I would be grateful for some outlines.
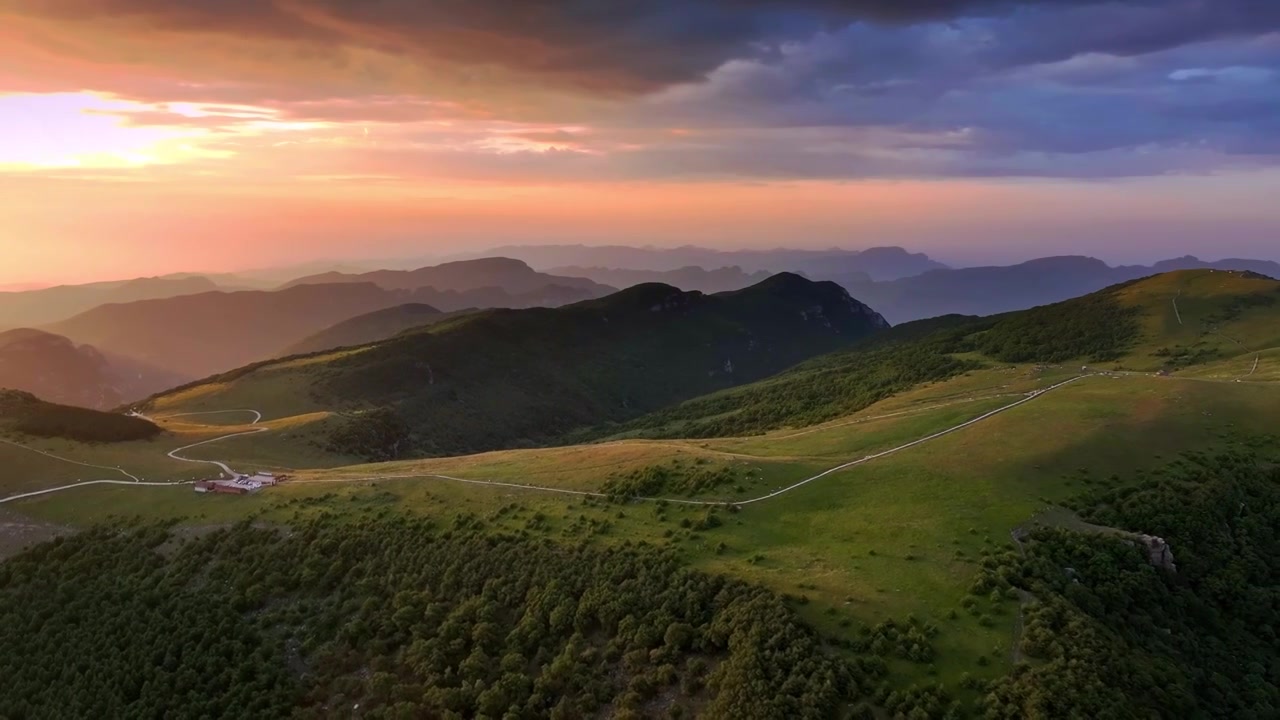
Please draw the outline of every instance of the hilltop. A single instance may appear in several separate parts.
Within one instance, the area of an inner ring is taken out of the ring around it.
[[[283,416],[334,410],[351,416],[327,441],[337,452],[387,456],[403,453],[444,454],[559,441],[570,431],[602,423],[622,421],[683,400],[771,375],[807,358],[845,346],[888,327],[881,317],[833,283],[816,283],[784,273],[742,291],[711,296],[658,284],[640,285],[609,296],[556,309],[492,310],[463,315],[359,349],[264,364],[154,398],[148,405],[169,410],[234,402],[250,407],[266,396],[275,399],[267,414]]]

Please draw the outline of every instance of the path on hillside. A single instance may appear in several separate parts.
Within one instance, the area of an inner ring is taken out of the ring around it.
[[[113,480],[90,480],[62,486],[33,491],[11,496],[0,498],[0,504],[7,503],[23,499],[86,486],[103,484],[114,485],[120,485],[132,487],[142,486],[147,487],[169,487],[191,485],[193,481],[157,482]]]
[[[95,465],[65,458],[5,439],[0,438],[1,443],[46,456],[53,459],[85,467],[113,471],[128,477],[131,481],[109,480],[88,480],[66,485],[0,498],[0,504],[17,500],[84,486],[101,484],[132,485],[151,487],[192,484],[192,481],[147,482],[119,467]],[[167,453],[168,457],[177,461],[195,464],[210,464],[216,466],[226,475],[234,479],[238,474],[230,467],[221,461],[189,459],[179,455],[182,451],[236,437],[269,431],[268,427],[259,427],[248,431],[242,431],[205,440],[178,448]],[[200,415],[230,413],[254,413],[255,419],[249,424],[254,425],[261,421],[262,414],[253,410],[231,410],[197,413],[186,413],[181,415]],[[140,413],[135,412],[130,415],[145,419],[150,419]]]
[[[269,431],[268,427],[259,427],[251,430],[234,433],[198,442],[178,448],[167,453],[169,458],[183,462],[198,464],[209,464],[219,467],[223,473],[233,479],[239,475],[230,467],[221,461],[192,459],[180,456],[178,453],[197,447],[237,437],[246,436]]]
[[[1211,328],[1207,331],[1211,334],[1217,335],[1235,344],[1247,353],[1248,347],[1239,340]],[[1261,351],[1255,354],[1254,362],[1251,371],[1236,378],[1237,383],[1241,381],[1245,378],[1250,377],[1256,373],[1260,361]]]
[[[159,416],[155,419],[167,419],[181,417],[199,416],[225,414],[242,413],[252,414],[256,417],[248,424],[255,425],[262,421],[262,413],[256,410],[248,409],[236,409],[234,410],[226,410],[193,412],[181,413]],[[139,414],[138,417],[144,417]]]
[[[119,473],[129,478],[134,482],[141,482],[139,478],[119,467],[95,465],[78,461],[63,457],[18,443],[6,439],[0,438],[0,443],[45,456],[55,460],[89,468],[107,470]]]
[[[896,447],[836,466],[791,485],[754,498],[743,500],[699,500],[637,496],[629,499],[636,501],[657,502],[698,506],[743,506],[759,503],[778,497],[833,474],[922,444],[953,433],[1033,401],[1047,393],[1090,376],[1080,375],[1039,390],[1032,391],[1020,400],[944,430]],[[606,498],[611,496],[605,493],[506,482],[466,479],[441,474],[425,473],[385,475],[325,480],[293,481],[297,483],[335,483],[368,482],[395,479],[416,479],[433,478],[474,485],[482,485],[554,493],[566,495]]]
[[[1239,340],[1220,332],[1211,326],[1205,330],[1206,333],[1217,335],[1235,344],[1247,353],[1248,347]],[[1235,381],[1239,382],[1246,378],[1253,376],[1256,372],[1260,361],[1260,350],[1255,356],[1254,362],[1252,368],[1249,372],[1238,377]],[[1181,294],[1181,288],[1172,300],[1172,302],[1179,325],[1184,325],[1178,308],[1177,301]]]

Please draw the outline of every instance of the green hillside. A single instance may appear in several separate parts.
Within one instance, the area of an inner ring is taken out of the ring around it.
[[[122,442],[146,439],[156,436],[161,432],[160,428],[149,421],[124,415],[101,412],[84,408],[43,402],[30,393],[0,390],[0,433],[25,435],[43,438],[59,438],[85,443],[101,443]]]
[[[501,588],[549,579],[559,561],[530,549],[577,553],[574,567],[600,568],[596,553],[662,552],[681,573],[745,584],[782,601],[773,616],[781,670],[805,657],[832,671],[839,700],[797,680],[765,674],[759,696],[722,696],[714,671],[753,673],[706,644],[707,684],[683,686],[687,659],[666,647],[666,633],[638,631],[651,625],[668,629],[677,620],[635,598],[607,617],[569,582],[565,594],[585,599],[559,614],[582,619],[583,661],[610,684],[600,694],[642,718],[677,704],[688,717],[1269,717],[1279,705],[1270,629],[1280,625],[1270,593],[1279,575],[1274,464],[1280,404],[1275,281],[1227,273],[1174,273],[1121,286],[1075,301],[984,320],[954,316],[892,328],[766,379],[607,427],[632,438],[578,445],[349,466],[349,459],[328,455],[327,469],[302,470],[291,481],[259,496],[201,497],[185,488],[89,487],[16,501],[4,507],[55,527],[119,522],[121,516],[179,523],[178,536],[249,519],[333,540],[313,555],[282,540],[302,569],[265,572],[262,543],[183,545],[181,558],[217,557],[230,589],[255,626],[284,631],[230,649],[231,667],[277,660],[291,632],[333,640],[300,647],[303,663],[324,658],[324,686],[306,686],[307,698],[324,703],[339,697],[380,712],[399,703],[445,702],[412,690],[422,665],[405,665],[410,648],[438,640],[394,617],[400,603],[361,602],[368,577],[411,582],[419,551],[530,559],[485,563],[466,582],[493,583],[487,597],[448,590],[424,577],[442,617],[477,612]],[[171,417],[172,412],[311,404],[332,363],[358,360],[387,344],[266,364],[159,398],[150,412],[168,430],[194,432],[200,417]],[[267,430],[186,450],[184,456],[252,467],[327,468],[320,435],[297,433],[345,420],[318,413],[263,421]],[[325,622],[299,624],[291,605],[321,587],[350,600],[341,633]],[[157,550],[131,574],[142,584],[178,576],[189,566],[170,562],[178,541],[156,534]],[[496,680],[483,671],[472,639],[437,657],[440,677]],[[1185,343],[1215,343],[1213,356],[1160,373],[1168,364],[1160,349]],[[1142,537],[1167,540],[1177,573],[1152,564]],[[464,716],[481,702],[474,682],[450,696]],[[790,616],[816,631],[816,645],[793,645]],[[649,594],[676,598],[683,581],[648,580]],[[418,535],[393,520],[405,510],[439,535]],[[21,605],[39,586],[26,576],[12,587]],[[36,662],[57,664],[57,645],[31,648]],[[545,658],[528,658],[524,676],[534,682],[547,667]],[[477,319],[461,318],[411,335],[430,336]],[[704,639],[726,624],[687,622]],[[351,588],[322,583],[354,575],[365,579]],[[383,553],[411,534],[415,549]],[[1020,338],[1035,336],[1037,350],[1027,358]],[[131,652],[146,652],[147,635],[130,640]],[[29,686],[36,676],[14,667],[13,676]],[[498,663],[498,646],[481,644],[484,656]],[[56,611],[49,618],[60,627],[74,618]],[[102,584],[110,578],[88,574],[75,581]],[[684,596],[681,607],[696,608],[700,596]]]
[[[743,291],[708,296],[657,284],[643,285],[603,298],[557,309],[495,310],[469,314],[357,350],[264,364],[154,399],[147,407],[168,412],[223,406],[253,407],[273,418],[325,410],[346,414],[348,423],[330,434],[325,443],[335,452],[385,459],[405,455],[442,455],[559,441],[569,432],[603,423],[622,421],[693,397],[771,375],[808,358],[849,345],[886,327],[882,319],[833,283],[815,283],[784,273]]]
[[[1280,283],[1256,274],[1196,270],[1169,273],[1123,284],[1076,299],[991,318],[951,316],[901,325],[850,350],[821,356],[776,377],[692,400],[638,419],[612,431],[623,437],[720,437],[760,432],[783,427],[802,427],[859,411],[872,403],[922,383],[943,380],[991,362],[1076,366],[1103,363],[1103,367],[1142,371],[1177,371],[1238,357],[1247,363],[1237,376],[1255,372],[1252,364],[1259,351],[1280,347]]]

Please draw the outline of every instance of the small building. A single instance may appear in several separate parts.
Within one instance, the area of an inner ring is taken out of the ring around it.
[[[219,494],[244,495],[250,492],[249,488],[235,483],[215,483],[212,489],[212,493]]]
[[[193,488],[196,493],[210,493],[216,484],[210,481],[199,481],[194,483]]]

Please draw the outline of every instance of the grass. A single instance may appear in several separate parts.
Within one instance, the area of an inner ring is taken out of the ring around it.
[[[758,437],[701,441],[629,441],[302,472],[299,481],[250,498],[202,497],[185,488],[92,487],[14,503],[10,508],[51,522],[80,525],[121,516],[180,518],[191,524],[225,522],[251,515],[284,521],[300,512],[337,511],[369,506],[403,507],[450,522],[459,513],[476,514],[498,527],[595,542],[642,541],[669,545],[698,567],[757,581],[796,598],[799,609],[815,626],[842,635],[885,619],[912,616],[940,625],[934,666],[894,663],[901,684],[937,679],[954,684],[964,672],[993,677],[1008,669],[1016,603],[977,599],[976,612],[994,620],[986,626],[962,606],[983,552],[1006,552],[1013,529],[1046,512],[1094,482],[1160,465],[1185,450],[1211,448],[1233,434],[1273,431],[1280,385],[1209,382],[1146,376],[1092,377],[965,430],[822,479],[769,501],[721,513],[722,526],[700,532],[691,527],[706,515],[707,509],[650,503],[617,504],[513,488],[467,485],[434,478],[359,480],[368,476],[430,473],[586,491],[598,489],[609,475],[660,463],[705,468],[728,467],[742,475],[742,490],[724,488],[723,494],[739,498],[762,494],[853,458],[921,437],[1017,399],[1016,394],[1057,381],[1065,371],[1020,366],[989,368],[892,398],[847,419],[801,432],[781,431]],[[287,455],[297,449],[278,440],[288,429],[250,436],[198,448],[207,457]],[[993,660],[985,669],[973,665],[980,654]]]
[[[83,480],[129,480],[127,476],[110,468],[120,468],[145,481],[175,481],[199,479],[218,472],[207,466],[179,461],[167,456],[168,451],[193,443],[218,437],[229,430],[213,427],[199,428],[189,427],[179,432],[167,432],[151,440],[117,443],[90,444],[60,439],[46,439],[12,435],[5,438],[24,447],[0,443],[0,458],[4,471],[0,478],[0,497]],[[100,467],[88,467],[68,461],[74,461]]]
[[[1248,355],[1250,366],[1256,351],[1280,347],[1280,326],[1276,322],[1277,311],[1280,307],[1280,282],[1259,277],[1221,271],[1196,270],[1168,273],[1135,284],[1120,291],[1122,302],[1142,307],[1142,339],[1122,362],[1125,367],[1142,370],[1157,370],[1166,364],[1168,357],[1156,354],[1163,349],[1180,350],[1203,357],[1206,363]]]

